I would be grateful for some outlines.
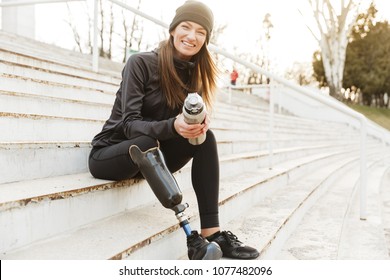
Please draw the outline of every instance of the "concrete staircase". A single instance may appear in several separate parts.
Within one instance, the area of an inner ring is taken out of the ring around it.
[[[144,180],[107,181],[93,178],[86,169],[91,138],[99,131],[109,114],[119,84],[122,65],[101,61],[102,70],[97,73],[91,72],[90,57],[9,34],[0,31],[0,159],[0,259],[186,259],[185,237],[171,210],[165,209],[160,205]],[[368,228],[381,248],[389,248],[389,188],[389,147],[383,147],[377,139],[368,138],[370,170],[369,200],[370,213],[367,221],[360,221],[356,215],[359,145],[359,132],[344,124],[311,120],[282,114],[276,115],[273,147],[272,168],[270,168],[267,104],[258,97],[235,91],[230,104],[227,92],[221,89],[212,119],[212,128],[218,140],[221,178],[220,209],[222,227],[235,233],[242,240],[258,248],[263,259],[321,259],[356,258],[354,251],[360,243],[360,251],[369,252],[361,258],[389,258],[388,250],[370,252],[358,238],[352,238],[363,227]],[[186,212],[194,229],[199,229],[197,206],[190,180],[190,164],[174,174],[190,207]]]

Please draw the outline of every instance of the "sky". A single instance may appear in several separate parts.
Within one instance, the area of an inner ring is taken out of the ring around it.
[[[318,44],[309,30],[307,26],[315,27],[307,0],[200,0],[212,8],[215,18],[215,25],[227,25],[226,30],[220,40],[218,47],[223,48],[233,53],[255,52],[259,45],[258,41],[264,29],[262,24],[265,14],[269,13],[272,24],[271,35],[267,49],[269,53],[270,59],[277,72],[282,72],[296,62],[310,62],[313,52],[318,49]],[[73,43],[71,31],[65,21],[70,20],[65,3],[54,4],[38,5],[36,9],[37,39],[71,48]],[[142,0],[140,10],[169,24],[173,17],[176,8],[186,1],[184,0],[166,0],[162,1],[152,0]],[[85,12],[84,3],[77,2],[69,4],[73,19],[81,29],[87,26]],[[379,19],[390,19],[390,8],[390,0],[376,0]],[[145,33],[155,37],[157,42],[161,36],[161,29],[157,32],[154,24],[150,23]],[[131,6],[136,7],[138,0],[125,0]],[[299,13],[300,9],[304,15]],[[368,0],[365,5],[369,4]]]

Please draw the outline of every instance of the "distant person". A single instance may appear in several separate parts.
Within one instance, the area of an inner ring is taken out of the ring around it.
[[[237,79],[239,75],[236,69],[233,69],[232,73],[230,75],[231,85],[234,85],[235,87]]]
[[[199,252],[210,242],[215,242],[224,257],[240,259],[253,259],[259,256],[257,249],[244,245],[231,231],[221,231],[219,221],[219,163],[216,140],[213,132],[209,129],[210,121],[207,116],[202,124],[187,124],[181,111],[185,98],[190,93],[199,92],[210,109],[215,95],[217,76],[217,68],[207,47],[213,27],[213,13],[205,4],[195,1],[187,1],[177,9],[169,28],[169,39],[161,42],[158,48],[153,51],[133,54],[128,60],[122,73],[122,81],[116,95],[110,118],[105,123],[101,132],[96,135],[92,141],[92,150],[89,157],[89,168],[92,175],[97,178],[112,180],[121,180],[134,178],[140,171],[151,186],[153,182],[164,188],[164,180],[183,167],[192,159],[191,173],[193,187],[196,195],[200,217],[201,235],[196,230],[187,235],[188,259],[203,259]],[[191,145],[188,140],[206,133],[206,139],[201,145]],[[146,155],[142,166],[136,163],[134,149],[139,150]]]
[[[256,73],[252,73],[248,79],[248,85],[252,85],[256,84],[257,76],[257,74]]]
[[[257,74],[255,73],[251,73],[250,77],[248,78],[248,82],[247,82],[249,86],[254,85],[256,84],[257,76]],[[249,87],[249,93],[252,93],[252,87]]]

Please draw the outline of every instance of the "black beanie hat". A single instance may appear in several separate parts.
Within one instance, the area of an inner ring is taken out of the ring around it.
[[[214,17],[212,12],[209,7],[202,3],[197,1],[192,0],[188,0],[181,6],[177,8],[175,17],[173,19],[169,27],[169,32],[171,32],[177,25],[183,21],[191,21],[201,25],[207,32],[206,42],[208,43],[210,38],[211,33],[213,28]]]

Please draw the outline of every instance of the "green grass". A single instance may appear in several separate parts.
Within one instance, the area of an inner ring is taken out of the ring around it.
[[[390,109],[377,108],[360,105],[351,105],[349,104],[348,106],[360,113],[364,115],[369,119],[383,127],[389,130],[390,130]]]

